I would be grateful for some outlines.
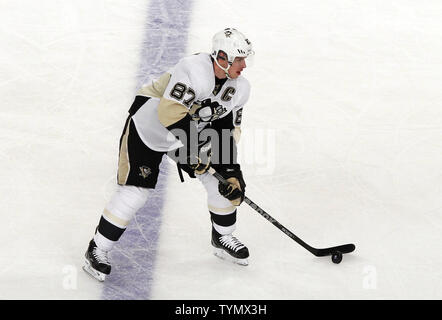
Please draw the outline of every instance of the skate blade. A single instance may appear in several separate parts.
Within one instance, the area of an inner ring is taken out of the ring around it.
[[[222,249],[218,248],[214,248],[214,250],[213,252],[215,256],[223,260],[224,260],[240,265],[244,266],[248,266],[248,259],[242,259],[236,258],[231,256]]]
[[[102,282],[105,280],[106,276],[106,274],[104,274],[94,269],[91,265],[88,260],[85,260],[85,263],[83,267],[83,270],[98,281]]]

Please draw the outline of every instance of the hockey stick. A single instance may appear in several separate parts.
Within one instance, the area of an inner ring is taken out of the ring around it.
[[[315,248],[311,246],[298,237],[286,228],[280,223],[247,197],[245,195],[244,200],[245,204],[246,203],[285,234],[292,239],[314,255],[318,257],[329,256],[331,255],[333,263],[339,264],[342,260],[342,254],[350,253],[355,250],[355,244],[347,244],[333,247],[325,248]],[[230,183],[221,176],[221,175],[212,168],[208,168],[208,172],[212,175],[223,184],[228,184]]]

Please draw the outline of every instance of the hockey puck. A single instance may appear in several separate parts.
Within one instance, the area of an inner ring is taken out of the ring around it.
[[[333,254],[332,253],[332,258],[331,258],[333,263],[338,264],[342,261],[342,253],[338,251]]]

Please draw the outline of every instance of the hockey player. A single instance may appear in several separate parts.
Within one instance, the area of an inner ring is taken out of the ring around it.
[[[155,188],[162,159],[166,154],[176,161],[182,178],[181,170],[185,171],[192,177],[196,177],[203,183],[208,195],[208,205],[212,226],[212,236],[211,243],[217,256],[231,260],[241,265],[248,265],[249,252],[247,247],[232,235],[236,225],[236,208],[244,200],[245,184],[240,166],[236,161],[236,144],[239,140],[242,110],[249,97],[250,87],[249,83],[241,74],[246,66],[246,58],[254,53],[250,42],[239,30],[228,28],[215,34],[212,41],[212,54],[202,53],[183,58],[171,69],[149,85],[142,87],[137,94],[129,112],[120,141],[117,181],[117,190],[105,207],[94,236],[87,249],[84,270],[102,282],[112,269],[107,254],[119,239],[135,214],[148,200],[149,190]],[[211,166],[231,183],[227,187],[206,171]]]

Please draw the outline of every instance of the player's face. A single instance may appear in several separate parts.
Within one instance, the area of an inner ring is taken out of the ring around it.
[[[230,79],[231,78],[233,79],[238,78],[244,68],[246,68],[246,58],[242,57],[236,57],[233,62],[228,71]],[[228,68],[228,62],[225,54],[221,52],[220,53],[218,59],[219,64],[224,68]]]
[[[244,57],[236,57],[233,62],[228,71],[230,78],[234,79],[240,76],[241,72],[246,68],[246,58]]]

